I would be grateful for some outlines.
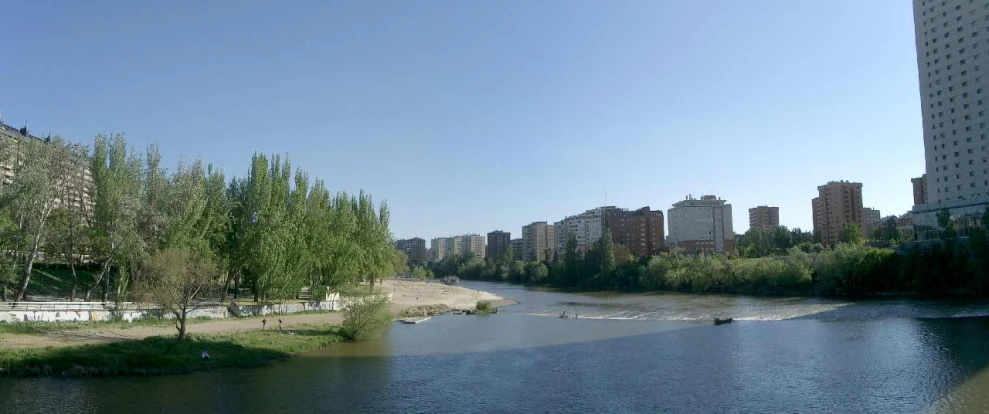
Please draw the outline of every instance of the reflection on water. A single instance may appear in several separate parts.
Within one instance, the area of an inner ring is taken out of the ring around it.
[[[680,295],[583,295],[525,290],[513,285],[469,284],[521,302],[493,316],[441,316],[419,325],[395,325],[381,341],[340,345],[263,369],[227,370],[176,377],[81,380],[44,379],[0,380],[0,410],[12,412],[333,412],[357,413],[364,412],[791,412],[985,412],[989,404],[989,318],[956,318],[967,313],[985,314],[986,305],[903,301],[856,302],[793,298],[781,299]],[[751,319],[713,327],[709,315],[725,315]],[[580,320],[532,316],[557,315],[564,310],[582,315]]]

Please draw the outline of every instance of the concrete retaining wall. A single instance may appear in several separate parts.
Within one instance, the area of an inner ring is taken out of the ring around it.
[[[11,323],[32,321],[43,322],[61,322],[106,321],[115,320],[115,313],[119,313],[120,319],[128,322],[143,318],[159,318],[172,319],[174,315],[152,306],[142,306],[129,304],[122,306],[118,311],[113,304],[71,302],[49,303],[42,305],[26,302],[15,306],[8,304],[0,307],[0,323],[7,322]],[[343,309],[345,305],[338,294],[327,295],[326,301],[299,303],[229,306],[221,304],[210,304],[190,311],[188,317],[193,318],[203,317],[217,319],[238,317],[230,312],[234,310],[241,316],[258,316],[276,314],[288,314],[306,311],[338,311]]]

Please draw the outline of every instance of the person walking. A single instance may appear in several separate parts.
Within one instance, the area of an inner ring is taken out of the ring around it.
[[[266,319],[263,318],[261,322],[262,322],[262,330],[265,330],[266,324]]]
[[[279,332],[281,332],[283,328],[283,323],[281,319],[279,319],[278,322],[278,328]]]

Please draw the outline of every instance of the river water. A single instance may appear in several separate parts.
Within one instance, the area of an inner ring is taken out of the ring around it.
[[[575,294],[531,290],[516,286],[467,281],[466,287],[489,291],[521,302],[492,316],[442,316],[418,325],[395,325],[381,341],[342,344],[265,368],[224,370],[172,377],[88,379],[7,379],[0,381],[0,412],[231,413],[319,412],[368,413],[508,413],[801,412],[814,413],[989,412],[989,304],[908,301],[846,301],[815,299],[780,299],[672,294],[653,295]],[[713,327],[711,317],[735,317],[736,323]],[[576,319],[557,318],[562,311],[580,316]]]

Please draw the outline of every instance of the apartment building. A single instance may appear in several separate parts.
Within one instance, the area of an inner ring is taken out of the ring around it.
[[[410,239],[404,239],[396,241],[396,248],[406,254],[408,258],[408,266],[419,266],[423,265],[427,262],[428,258],[427,254],[426,243],[424,239],[418,237],[414,237]]]
[[[613,206],[606,206],[589,210],[577,215],[567,217],[559,222],[554,223],[555,233],[555,248],[557,252],[565,252],[567,240],[571,233],[575,235],[578,249],[586,251],[594,247],[594,243],[599,241],[605,228],[605,216],[608,210],[618,210],[618,208]]]
[[[626,246],[632,254],[638,257],[646,256],[658,253],[664,249],[665,231],[663,211],[652,210],[647,206],[636,210],[610,208],[604,209],[604,218],[605,226],[611,233],[613,243]]]
[[[544,221],[530,223],[522,228],[522,260],[526,262],[535,261],[546,261],[552,259],[555,251],[555,226],[551,225]]]
[[[838,243],[841,229],[847,222],[855,225],[863,232],[867,230],[865,212],[862,199],[862,184],[845,181],[833,181],[818,187],[819,196],[812,200],[813,224],[815,234],[823,244],[834,245]]]
[[[917,234],[922,240],[936,234],[938,212],[946,208],[957,221],[966,222],[965,217],[979,217],[989,203],[989,114],[989,79],[985,70],[985,51],[978,47],[989,34],[989,5],[983,0],[913,0],[914,24],[925,154],[926,173],[922,189],[927,195],[922,199],[915,195],[915,204],[912,214],[914,225],[928,230]]]
[[[920,177],[910,179],[912,184],[913,190],[913,200],[914,205],[920,205],[927,204],[927,192],[926,183],[927,177],[925,173]]]
[[[668,211],[671,244],[675,247],[683,249],[687,254],[706,253],[732,253],[735,249],[735,241],[732,223],[732,214],[731,205],[714,195],[703,195],[700,200],[688,195],[685,200],[675,203]]]
[[[770,229],[779,227],[779,208],[764,205],[751,208],[749,210],[749,228],[757,228]]]
[[[77,154],[80,156],[70,160],[70,165],[66,168],[67,174],[65,183],[55,201],[56,205],[81,210],[84,215],[88,216],[93,214],[95,199],[91,196],[94,189],[93,177],[89,167],[90,163],[89,154]],[[26,127],[18,129],[4,123],[0,122],[0,139],[8,140],[13,146],[9,160],[0,160],[0,174],[2,174],[2,185],[10,185],[15,178],[16,166],[23,164],[24,153],[20,146],[30,140],[43,143],[49,142],[49,140],[40,138],[31,134]]]
[[[486,257],[494,259],[500,258],[508,252],[511,239],[511,233],[498,230],[487,233],[487,238]]]
[[[518,261],[524,261],[524,246],[522,238],[510,239],[510,244],[513,255],[513,260]]]

